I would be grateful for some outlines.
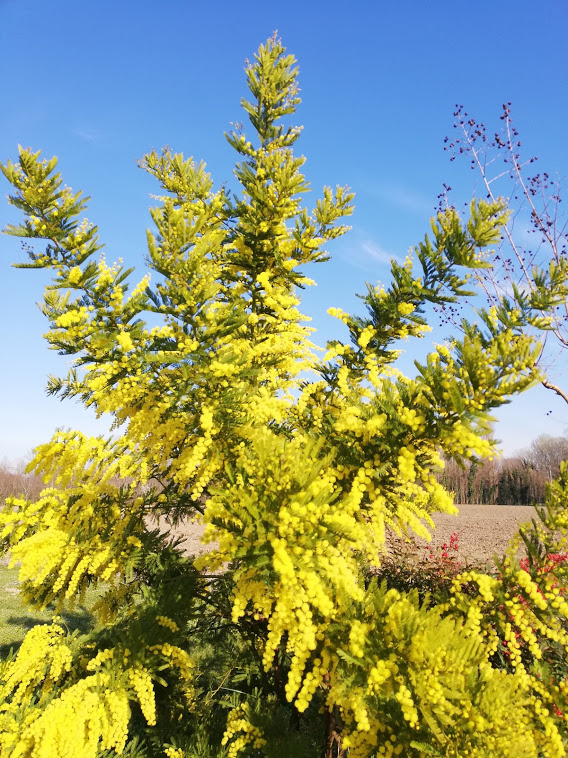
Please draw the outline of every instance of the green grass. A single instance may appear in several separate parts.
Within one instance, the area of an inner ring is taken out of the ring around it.
[[[0,658],[5,658],[11,649],[17,651],[27,631],[37,624],[48,623],[52,620],[54,614],[52,608],[41,611],[32,610],[22,602],[18,589],[17,569],[10,569],[5,565],[0,565]],[[61,619],[70,631],[77,629],[85,633],[91,626],[93,620],[87,609],[78,605],[73,611],[65,611],[60,614]]]

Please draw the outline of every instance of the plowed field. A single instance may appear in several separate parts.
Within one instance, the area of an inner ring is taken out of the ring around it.
[[[452,533],[457,533],[458,551],[455,556],[466,562],[485,562],[491,559],[494,554],[503,554],[509,541],[515,533],[519,524],[529,521],[536,515],[534,509],[528,506],[490,506],[464,505],[459,507],[459,513],[456,517],[443,514],[435,514],[434,519],[436,526],[430,545],[435,549],[450,541]],[[202,553],[205,549],[200,540],[202,529],[198,524],[190,524],[177,530],[185,541],[184,546],[190,554]],[[417,538],[416,543],[417,551],[426,550],[427,542]]]

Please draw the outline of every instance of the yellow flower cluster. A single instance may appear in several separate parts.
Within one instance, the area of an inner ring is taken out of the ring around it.
[[[349,658],[339,658],[330,668],[330,685],[327,698],[328,707],[338,707],[345,725],[341,746],[358,756],[404,754],[404,746],[423,741],[425,721],[432,732],[430,745],[455,758],[467,755],[483,758],[487,755],[517,756],[542,754],[559,758],[564,755],[559,731],[546,708],[535,707],[534,684],[523,671],[513,674],[493,669],[488,660],[493,651],[476,623],[467,619],[465,626],[451,617],[441,618],[439,609],[428,609],[394,590],[387,591],[376,588],[370,591],[365,624],[358,622],[355,631],[349,633],[351,652],[357,659],[356,665],[350,663]]]
[[[370,629],[369,624],[367,624],[355,619],[352,624],[349,634],[349,638],[350,652],[356,657],[362,657],[364,654],[364,647],[369,629]]]
[[[222,745],[229,745],[227,754],[227,758],[237,758],[239,754],[245,747],[250,746],[254,749],[260,750],[266,743],[259,728],[251,724],[245,715],[243,707],[239,707],[230,711],[227,720],[227,724],[222,741]]]
[[[401,684],[395,696],[396,699],[401,706],[403,716],[411,728],[417,728],[419,721],[419,715],[414,703],[411,691],[403,684]]]
[[[358,343],[361,348],[365,349],[376,334],[376,329],[371,326],[367,326],[363,330],[358,338]]]
[[[409,426],[412,431],[416,433],[423,433],[425,426],[425,416],[412,408],[403,407],[400,413],[400,419],[405,425]]]
[[[114,749],[118,753],[122,752],[127,739],[130,711],[127,692],[120,685],[116,685],[109,674],[98,672],[64,689],[59,696],[52,697],[51,688],[47,693],[45,688],[49,683],[49,677],[43,681],[42,699],[32,709],[17,690],[0,708],[0,752],[19,758],[96,758],[100,751]],[[26,716],[22,721],[19,717],[18,706],[26,706]],[[26,652],[21,649],[17,658],[23,659]],[[8,677],[13,685],[13,677]]]
[[[170,618],[165,616],[157,616],[156,619],[159,624],[164,627],[170,629],[170,631],[175,632],[179,631],[179,627],[177,623]]]
[[[409,315],[414,312],[415,308],[415,306],[411,303],[399,303],[398,306],[398,312],[402,315],[404,316]]]
[[[156,725],[156,706],[153,676],[149,667],[134,660],[130,651],[119,647],[105,648],[92,655],[89,645],[82,649],[82,655],[75,657],[63,629],[56,621],[50,625],[34,627],[26,636],[16,658],[0,669],[0,752],[25,758],[71,758],[76,755],[82,758],[96,758],[100,751],[114,749],[120,754],[126,742],[130,717],[129,700],[136,700],[149,726]],[[157,670],[162,670],[165,665],[176,668],[185,684],[186,694],[194,697],[196,693],[186,687],[193,678],[194,664],[189,655],[178,647],[166,643],[151,647],[147,651],[157,656]]]
[[[525,594],[534,606],[542,610],[546,609],[548,604],[546,598],[541,594],[539,586],[534,582],[531,579],[527,571],[519,570],[516,574],[516,579],[519,586],[523,589]]]
[[[26,635],[15,659],[5,667],[0,676],[0,712],[5,711],[9,712],[16,707],[26,703],[40,686],[41,696],[47,696],[56,684],[72,669],[73,653],[66,643],[64,632],[55,619],[52,624],[35,626]]]
[[[348,324],[349,322],[349,315],[340,308],[332,307],[327,310],[327,313],[331,316],[336,318],[342,321],[343,323]]]
[[[156,724],[156,706],[154,689],[151,676],[147,669],[138,664],[134,664],[133,666],[129,667],[127,671],[129,683],[135,693],[143,715],[148,725],[153,726]]]
[[[147,474],[144,462],[127,453],[115,459],[116,447],[107,445],[102,439],[87,438],[77,434],[59,432],[51,443],[40,448],[31,466],[47,480],[57,480],[67,490],[51,487],[45,488],[36,502],[12,500],[0,514],[1,535],[12,543],[11,562],[20,564],[19,577],[24,584],[24,591],[40,605],[71,599],[82,592],[88,581],[97,580],[113,582],[118,574],[124,573],[128,563],[143,543],[131,531],[141,531],[144,527],[140,509],[144,500],[129,496],[135,485],[122,494],[112,479],[136,476],[140,483]],[[126,497],[130,500],[128,514],[122,509]]]
[[[194,673],[195,665],[193,660],[189,654],[178,646],[167,643],[151,646],[150,651],[158,654],[164,658],[170,666],[175,666],[178,670],[180,675],[185,682],[191,682],[194,677]]]
[[[395,662],[390,660],[378,660],[372,668],[370,669],[367,680],[367,690],[369,693],[374,692],[375,694],[379,694],[384,683],[392,674],[397,672],[398,668]]]
[[[410,483],[416,479],[415,463],[416,458],[415,451],[412,446],[400,448],[397,461],[398,465],[398,470],[402,478]]]
[[[168,758],[186,758],[185,752],[180,748],[176,748],[168,746],[164,748],[164,755]]]

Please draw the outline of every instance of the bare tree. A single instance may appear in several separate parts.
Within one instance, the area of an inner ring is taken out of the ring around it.
[[[543,460],[534,454],[532,449],[540,451],[539,440],[535,441],[531,449],[518,456],[489,461],[470,461],[460,465],[452,460],[446,460],[444,469],[440,473],[438,478],[448,490],[454,493],[455,503],[462,504],[504,505],[527,505],[544,502],[545,498],[546,482],[550,480],[549,472],[555,477],[559,472],[559,461],[562,457],[558,443],[564,438],[555,438],[553,447],[556,456],[550,466],[543,464]]]
[[[40,477],[33,474],[26,473],[26,461],[22,460],[15,462],[10,462],[5,459],[0,461],[0,507],[2,507],[7,497],[11,496],[22,497],[28,500],[36,498],[39,494],[44,485]]]
[[[549,481],[558,477],[560,472],[560,463],[568,459],[568,436],[556,437],[544,434],[540,436],[532,442],[530,447],[525,456],[532,465],[538,470],[544,473]]]
[[[491,315],[513,321],[525,329],[540,333],[542,350],[538,365],[542,373],[542,385],[568,402],[568,390],[551,381],[555,365],[568,355],[568,293],[568,221],[561,211],[561,179],[551,177],[550,173],[530,173],[537,157],[522,158],[519,134],[511,117],[511,103],[503,105],[500,128],[491,136],[484,124],[475,120],[460,106],[455,107],[454,139],[446,138],[446,148],[451,154],[451,161],[460,156],[469,159],[471,168],[480,174],[482,193],[494,201],[506,196],[511,211],[501,244],[486,257],[487,267],[478,269],[472,273]],[[447,193],[451,188],[446,185],[442,197],[447,203]]]

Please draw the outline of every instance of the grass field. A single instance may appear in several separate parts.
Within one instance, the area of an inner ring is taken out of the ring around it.
[[[33,611],[22,602],[19,594],[17,576],[17,569],[10,569],[4,564],[0,564],[0,658],[5,658],[11,649],[15,651],[19,646],[24,636],[29,629],[38,624],[50,622],[53,616],[53,610]],[[60,617],[67,627],[71,630],[87,631],[91,624],[92,618],[84,607],[78,607],[72,612],[63,612]]]

